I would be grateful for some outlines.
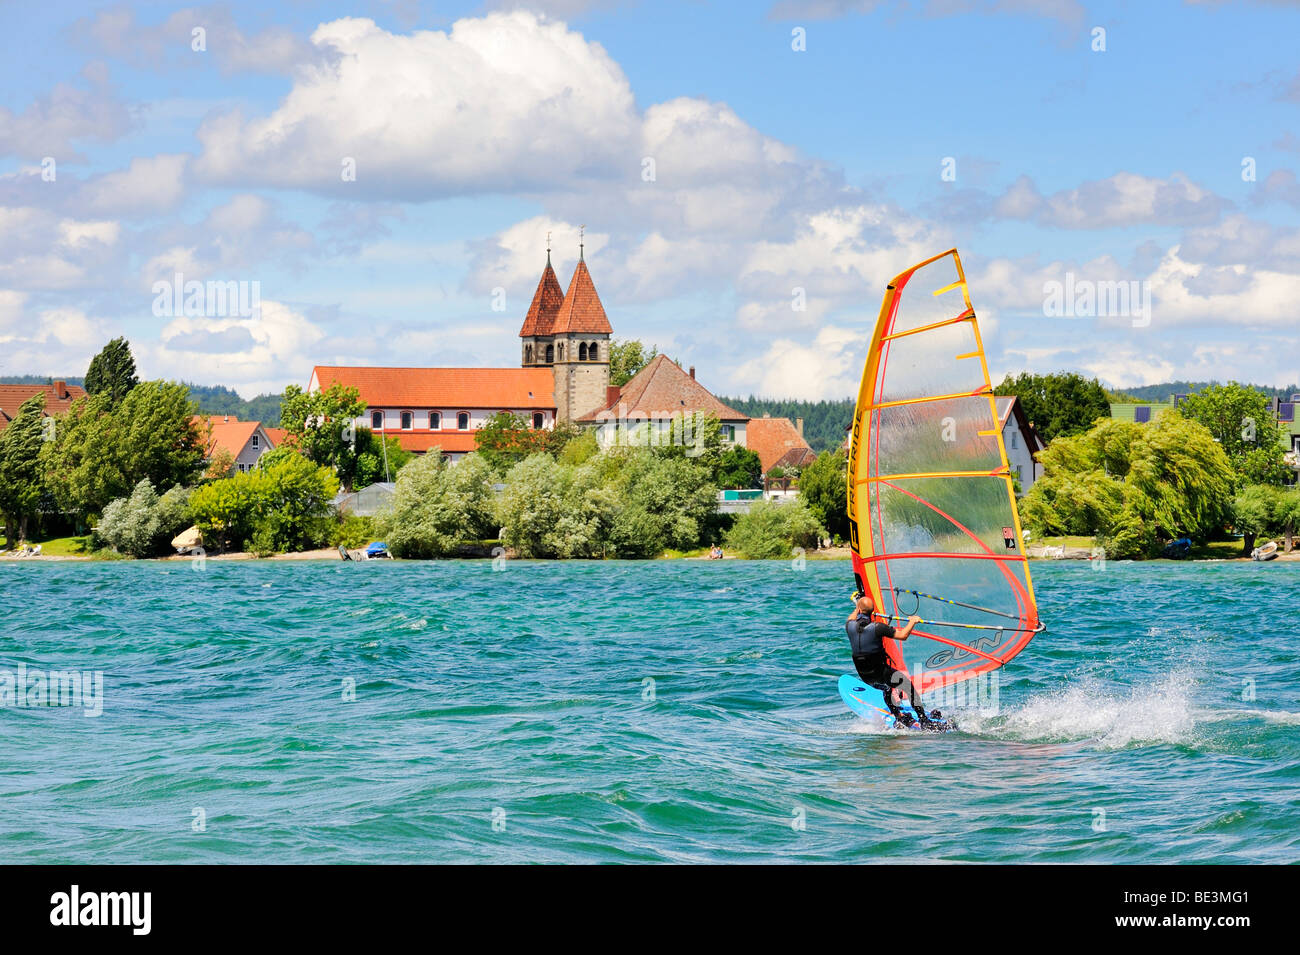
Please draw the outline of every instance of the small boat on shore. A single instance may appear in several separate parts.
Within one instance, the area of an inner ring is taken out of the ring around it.
[[[1277,558],[1278,554],[1278,544],[1274,541],[1270,541],[1265,544],[1254,549],[1251,553],[1251,558],[1256,561],[1269,561]]]

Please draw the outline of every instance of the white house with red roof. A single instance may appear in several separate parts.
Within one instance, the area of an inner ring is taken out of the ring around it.
[[[270,435],[272,430],[282,433],[277,429],[267,429],[258,421],[239,421],[237,417],[226,415],[196,415],[192,419],[200,434],[205,436],[205,461],[210,461],[222,451],[228,452],[233,460],[233,469],[239,472],[253,471],[260,457],[279,443]]]

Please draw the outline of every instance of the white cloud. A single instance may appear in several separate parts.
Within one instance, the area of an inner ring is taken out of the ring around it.
[[[327,191],[343,196],[396,196],[418,198],[487,191],[514,191],[589,178],[592,171],[636,164],[634,99],[626,77],[601,47],[558,23],[543,22],[530,13],[517,12],[457,21],[449,32],[422,31],[406,36],[389,33],[367,19],[343,19],[320,25],[311,37],[317,48],[337,52],[334,62],[298,72],[293,89],[270,116],[246,121],[238,111],[210,119],[197,132],[204,149],[195,170],[209,181],[259,183]],[[342,181],[345,156],[356,161],[356,182]]]
[[[1177,172],[1165,180],[1127,172],[1120,172],[1108,178],[1084,183],[1077,187],[1042,196],[1030,178],[1022,176],[993,205],[993,213],[997,218],[1035,221],[1048,226],[1073,229],[1096,229],[1136,225],[1194,225],[1217,221],[1230,203]]]
[[[860,330],[834,326],[823,326],[809,344],[786,338],[780,338],[772,342],[761,356],[739,365],[729,375],[730,388],[736,393],[751,393],[763,396],[798,398],[811,400],[836,399],[857,394],[867,342]]]
[[[178,317],[168,322],[161,330],[158,342],[143,345],[142,367],[147,367],[150,375],[186,380],[220,381],[248,397],[267,392],[280,392],[288,382],[306,383],[312,367],[320,361],[317,348],[325,338],[324,332],[301,313],[283,303],[262,300],[260,318],[208,318]]]
[[[106,174],[90,181],[83,187],[85,208],[95,213],[137,216],[165,212],[175,207],[185,194],[185,169],[190,157],[183,154],[133,158],[127,169]]]

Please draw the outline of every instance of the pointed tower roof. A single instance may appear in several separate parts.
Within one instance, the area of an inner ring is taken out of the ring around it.
[[[521,338],[542,335],[550,335],[557,316],[565,300],[565,296],[552,267],[548,250],[547,263],[519,334]]]
[[[612,329],[594,286],[584,260],[580,257],[554,323],[552,334],[572,333],[585,334],[591,333],[612,334]]]

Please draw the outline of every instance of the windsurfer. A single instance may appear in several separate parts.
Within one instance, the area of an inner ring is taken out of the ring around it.
[[[921,702],[918,692],[906,673],[892,667],[883,644],[884,639],[907,640],[921,619],[912,615],[901,630],[897,630],[886,622],[873,619],[876,615],[873,598],[861,594],[856,601],[854,610],[846,620],[846,632],[850,640],[853,661],[859,675],[865,683],[883,692],[885,705],[900,725],[910,727],[917,721],[900,709],[893,698],[896,689],[907,697],[922,726],[929,728],[932,722]]]

